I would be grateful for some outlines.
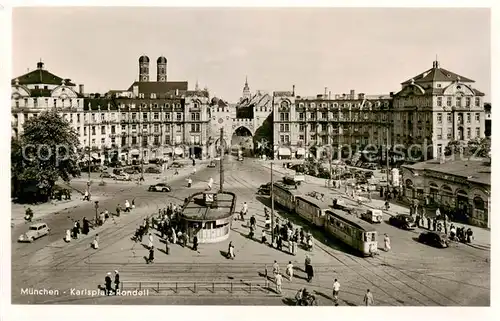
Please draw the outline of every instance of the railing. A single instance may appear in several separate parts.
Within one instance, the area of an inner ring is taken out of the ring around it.
[[[191,281],[121,281],[120,286],[121,291],[138,290],[151,290],[157,293],[164,291],[171,291],[178,295],[180,289],[185,289],[197,294],[199,290],[207,290],[212,293],[219,291],[233,293],[237,291],[245,292],[249,294],[256,291],[271,292],[269,291],[270,281],[266,277],[264,280],[258,281]]]

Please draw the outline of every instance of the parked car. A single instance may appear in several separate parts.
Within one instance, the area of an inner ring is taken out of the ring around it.
[[[168,185],[164,183],[160,183],[153,185],[149,186],[148,191],[153,192],[169,192],[171,191],[171,187]]]
[[[262,184],[259,188],[257,192],[260,195],[270,195],[271,189],[271,183],[265,183],[267,184]]]
[[[123,173],[119,175],[116,175],[115,180],[122,181],[129,181],[131,180],[130,176],[126,173]]]
[[[114,169],[113,170],[113,174],[115,175],[119,175],[123,174],[123,168],[116,168]]]
[[[412,216],[405,214],[399,214],[395,216],[393,216],[389,219],[389,223],[394,226],[403,229],[409,230],[413,230],[415,227],[415,222]]]
[[[367,179],[371,179],[374,175],[375,174],[371,171],[368,171],[364,172],[364,177]]]
[[[161,173],[161,169],[158,167],[148,167],[145,171],[145,173],[159,174]]]
[[[367,210],[361,214],[361,218],[371,223],[381,223],[383,218],[382,211],[377,209],[369,209]]]
[[[442,233],[431,231],[428,232],[424,232],[419,235],[418,240],[421,243],[440,248],[445,248],[449,246],[449,244],[446,235]]]
[[[140,172],[140,170],[137,170],[137,169],[133,167],[128,167],[130,168],[127,168],[123,171],[126,173],[131,175],[135,174],[139,174]]]
[[[210,168],[215,168],[216,167],[216,163],[213,161],[212,161],[206,166]]]
[[[100,177],[103,178],[110,178],[115,179],[116,177],[116,175],[112,173],[106,172],[102,172],[104,173],[100,174]]]
[[[167,167],[169,168],[181,168],[185,166],[181,163],[177,162],[174,162]]]
[[[37,239],[41,237],[49,234],[50,230],[47,225],[46,223],[37,223],[29,226],[29,230],[25,233],[20,235],[18,239],[18,242],[30,242],[30,243]]]

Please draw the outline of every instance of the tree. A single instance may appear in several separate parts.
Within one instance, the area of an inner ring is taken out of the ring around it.
[[[477,138],[472,139],[468,141],[467,147],[469,151],[469,155],[472,157],[478,157],[485,158],[490,157],[491,153],[491,140],[489,137],[481,138],[475,137]]]
[[[464,153],[464,144],[460,141],[454,140],[450,140],[445,148],[445,156],[449,156],[457,154]]]
[[[19,139],[12,139],[11,144],[12,180],[14,197],[21,201],[46,201],[50,196],[56,181],[60,178],[67,182],[72,178],[79,175],[77,147],[79,143],[77,134],[70,124],[54,111],[42,112],[38,117],[34,117],[26,121],[23,126],[23,131]]]

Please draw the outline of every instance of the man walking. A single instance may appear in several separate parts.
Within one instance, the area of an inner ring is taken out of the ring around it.
[[[365,306],[369,306],[373,305],[374,301],[373,296],[369,289],[368,288],[366,293],[365,293],[363,301],[364,301]]]
[[[279,265],[275,259],[273,266],[273,274],[276,279],[277,274],[279,274],[280,270]]]
[[[105,278],[105,285],[106,295],[108,295],[109,296],[112,289],[112,285],[111,274],[112,273],[108,272]]]
[[[149,233],[149,237],[148,248],[152,248],[153,246],[153,237],[151,233]]]
[[[338,306],[338,296],[340,288],[340,284],[337,279],[335,279],[333,285],[333,300],[335,304],[335,306]]]
[[[120,278],[118,270],[113,271],[115,272],[115,277],[114,281],[115,285],[115,289],[114,291],[115,295],[116,295],[119,288],[120,280]]]
[[[390,251],[391,248],[390,243],[390,239],[388,235],[387,234],[383,234],[385,235],[384,240],[384,248],[386,252]]]

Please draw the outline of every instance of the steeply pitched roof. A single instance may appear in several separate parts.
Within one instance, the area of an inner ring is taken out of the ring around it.
[[[456,81],[473,83],[475,81],[459,75],[445,69],[441,68],[435,64],[434,67],[402,83],[404,85],[412,83],[412,79],[416,83],[432,82],[439,81]]]
[[[20,85],[42,84],[53,85],[61,85],[63,78],[57,76],[44,69],[37,69],[18,77],[11,80],[11,84],[15,84],[17,79]],[[76,85],[69,80],[71,79],[64,79],[67,86],[74,86]]]
[[[171,92],[176,90],[183,91],[188,91],[188,81],[162,82],[140,82],[136,81],[130,86],[128,90],[132,92],[133,88],[136,84],[139,88],[139,93],[149,94],[154,93],[158,94],[163,93]]]

